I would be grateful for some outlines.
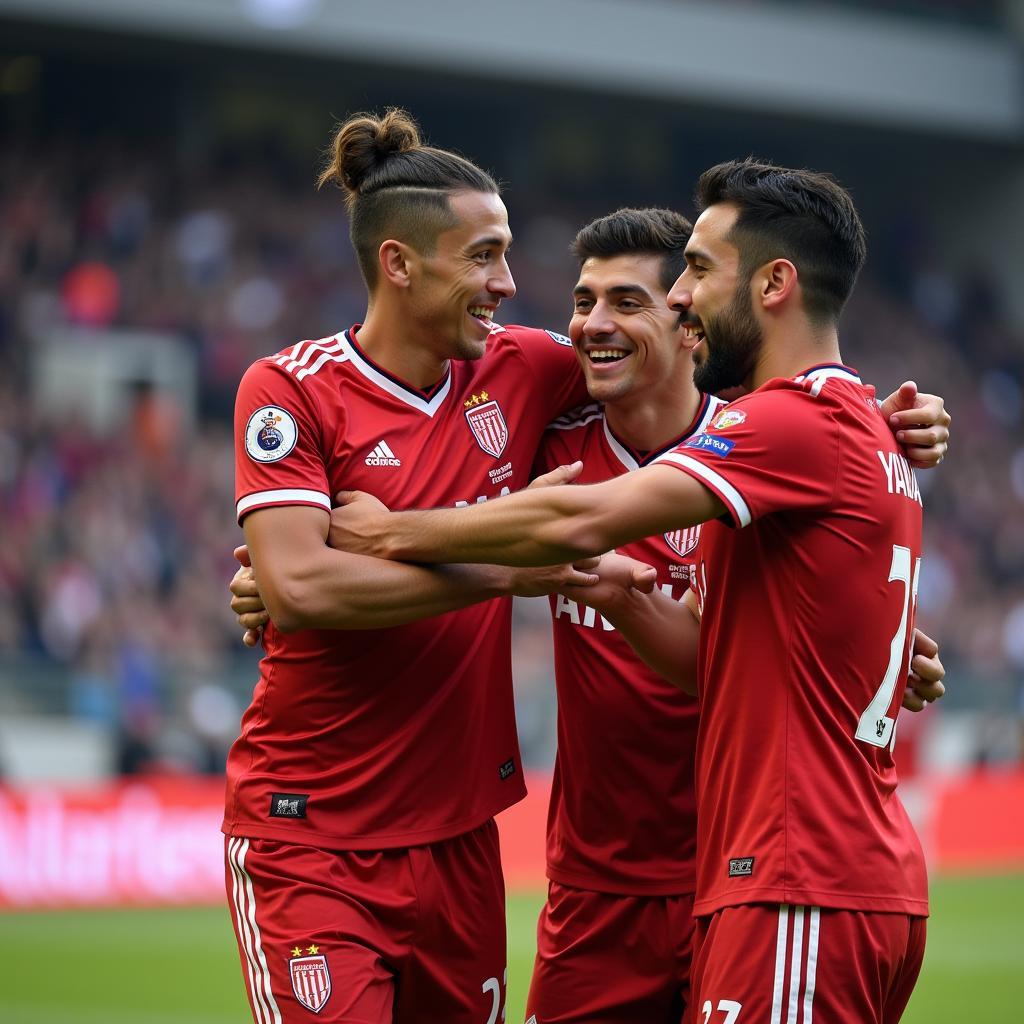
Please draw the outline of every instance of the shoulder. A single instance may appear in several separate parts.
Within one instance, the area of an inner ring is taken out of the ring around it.
[[[303,340],[272,355],[261,358],[252,364],[247,371],[245,377],[254,376],[265,378],[288,376],[300,384],[308,384],[317,378],[324,379],[334,376],[342,365],[348,362],[352,354],[344,333],[331,336],[314,340]]]
[[[569,338],[555,331],[519,325],[496,326],[489,340],[489,348],[495,352],[513,350],[518,350],[531,359],[543,359],[548,358],[562,360],[567,362],[575,360],[575,355]]]

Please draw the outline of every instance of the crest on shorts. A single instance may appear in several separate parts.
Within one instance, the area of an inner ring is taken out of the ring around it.
[[[296,955],[296,950],[292,950],[292,957],[289,961],[289,969],[294,996],[300,1004],[314,1013],[319,1013],[331,995],[331,977],[326,958],[323,954],[315,955]],[[315,951],[319,948],[315,945],[307,947],[307,951]]]
[[[479,395],[475,394],[464,403],[466,420],[480,448],[487,453],[496,458],[500,457],[508,441],[508,428],[501,409],[496,400],[490,399],[487,391],[482,391]]]
[[[686,528],[665,533],[664,539],[668,545],[680,558],[684,558],[693,552],[697,546],[700,534],[700,524]]]

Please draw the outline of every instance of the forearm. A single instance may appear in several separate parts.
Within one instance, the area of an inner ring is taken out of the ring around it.
[[[275,625],[284,632],[306,629],[371,629],[397,626],[453,611],[509,593],[509,570],[492,565],[444,565],[431,568],[336,552],[325,547],[323,556],[290,573],[288,581],[265,581],[257,564],[257,578],[261,580],[261,591]]]
[[[697,656],[699,637],[699,622],[691,610],[656,588],[650,595],[633,591],[601,612],[647,665],[674,685],[692,695],[697,693]]]
[[[721,514],[724,507],[712,493],[684,474],[665,467],[648,467],[603,483],[585,486],[559,486],[530,490],[463,509],[395,513],[340,529],[332,516],[331,543],[336,546],[392,559],[426,562],[488,563],[519,566],[560,564],[599,554],[634,539],[702,522]]]

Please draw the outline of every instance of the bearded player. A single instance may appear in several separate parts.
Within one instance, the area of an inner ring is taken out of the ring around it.
[[[695,822],[693,780],[696,703],[643,665],[608,623],[578,594],[553,598],[559,743],[548,828],[549,894],[538,929],[538,958],[527,1010],[539,1021],[678,1021],[687,1000],[693,920]],[[607,479],[649,462],[709,422],[723,403],[702,396],[691,383],[692,365],[678,317],[667,308],[666,293],[682,268],[691,224],[679,215],[665,210],[623,210],[595,222],[579,232],[573,248],[582,263],[570,332],[594,402],[555,422],[543,443],[537,466],[542,470],[583,459],[583,481]],[[679,598],[687,588],[699,527],[632,545],[626,551],[657,567],[661,589]],[[941,672],[941,663],[920,658],[914,664],[922,673]],[[235,602],[240,611],[259,607]]]
[[[332,543],[387,558],[544,564],[600,551],[640,537],[706,523],[695,584],[703,619],[698,641],[695,616],[659,590],[646,596],[611,586],[604,611],[652,665],[682,683],[693,670],[685,654],[700,643],[700,718],[697,755],[698,853],[693,1008],[705,1023],[763,1020],[897,1021],[906,1005],[923,957],[928,888],[920,846],[897,795],[891,751],[910,648],[920,563],[921,499],[911,468],[895,444],[870,392],[839,356],[837,320],[865,256],[863,229],[849,196],[829,178],[748,161],[720,165],[703,174],[697,191],[702,212],[686,249],[687,267],[669,295],[697,352],[696,384],[708,393],[739,385],[751,392],[653,465],[601,484],[518,495],[469,511],[389,514],[359,495],[343,496],[349,507],[332,517]]]

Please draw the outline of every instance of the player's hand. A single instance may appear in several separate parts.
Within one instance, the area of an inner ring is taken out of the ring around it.
[[[381,530],[383,520],[390,514],[390,510],[374,496],[362,491],[340,491],[334,497],[335,507],[331,513],[328,541],[330,547],[359,554],[376,556],[375,541]]]
[[[613,551],[600,556],[595,565],[588,564],[588,571],[597,574],[598,581],[581,588],[569,587],[560,592],[603,613],[611,613],[638,592],[649,593],[653,591],[657,576],[656,570],[650,565]]]
[[[251,566],[247,545],[242,545],[233,550],[234,557],[240,562],[240,567],[228,587],[232,594],[231,607],[244,631],[242,639],[246,646],[253,647],[257,645],[263,628],[269,620],[269,615],[257,588],[254,571]]]
[[[573,483],[579,476],[583,468],[583,462],[578,460],[572,463],[559,466],[553,470],[537,477],[529,483],[527,489],[532,489],[551,486],[555,486]]]
[[[599,577],[592,570],[599,562],[598,558],[582,559],[574,564],[531,568],[510,568],[510,594],[521,597],[538,597],[591,587],[599,583]]]
[[[915,628],[911,668],[903,700],[903,707],[915,713],[944,695],[945,687],[942,681],[945,674],[945,670],[938,655],[938,646],[935,641],[920,630]]]
[[[938,465],[948,451],[951,417],[945,409],[943,399],[938,396],[918,392],[916,383],[909,381],[904,383],[881,403],[881,411],[903,449],[910,464],[915,468],[928,469]]]

